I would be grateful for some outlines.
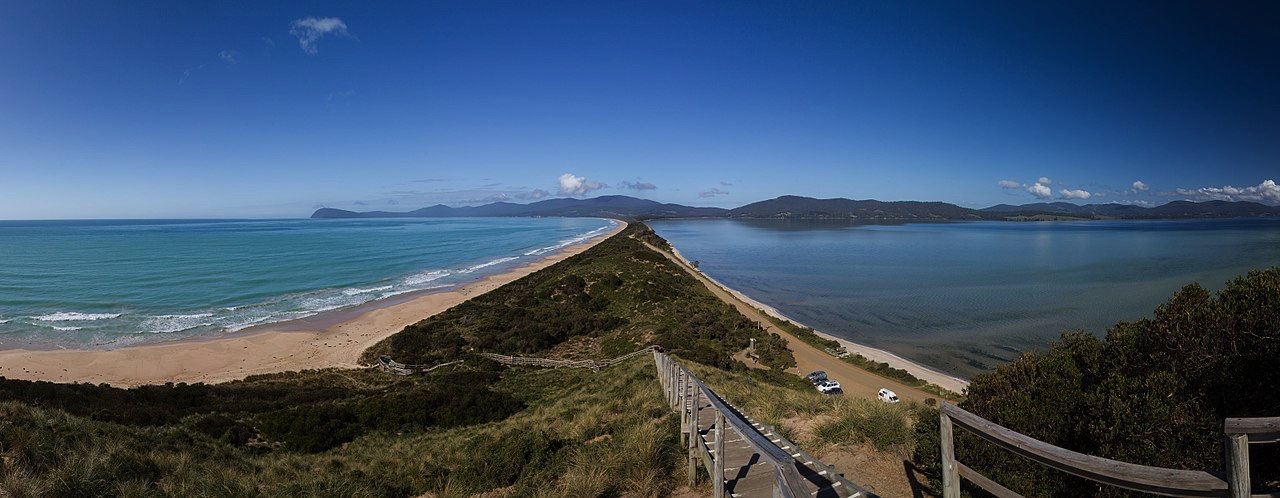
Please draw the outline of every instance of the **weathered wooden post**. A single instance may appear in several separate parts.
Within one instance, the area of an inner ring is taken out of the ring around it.
[[[946,407],[950,405],[944,402],[940,406],[940,435],[942,466],[943,486],[942,490],[943,498],[960,498],[960,478],[954,452],[953,431],[952,421],[946,412]]]
[[[697,444],[699,443],[698,405],[699,393],[690,385],[691,396],[689,405],[690,409],[690,414],[688,424],[688,429],[689,435],[687,443],[688,459],[688,485],[691,487],[696,484],[697,474],[697,458],[699,457]]]
[[[1251,486],[1249,452],[1249,436],[1245,434],[1226,434],[1225,441],[1228,467],[1227,472],[1227,479],[1231,498],[1249,498],[1251,494]]]
[[[677,380],[678,370],[677,365],[674,359],[671,360],[669,375],[669,382],[670,388],[668,400],[672,410],[674,411],[676,407],[676,401],[675,403],[677,392]]]
[[[713,482],[713,498],[722,498],[725,496],[724,469],[724,444],[725,432],[724,428],[725,422],[724,414],[717,409],[715,421],[715,431],[716,437],[714,445],[713,466],[714,471]]]
[[[679,409],[681,417],[680,420],[681,443],[685,444],[690,436],[687,430],[688,426],[688,412],[687,403],[690,380],[688,374],[682,371],[681,374],[681,385],[679,397]]]

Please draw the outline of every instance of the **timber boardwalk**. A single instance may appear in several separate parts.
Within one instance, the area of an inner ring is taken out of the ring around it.
[[[872,497],[876,496],[852,483],[769,428],[755,422],[725,401],[673,358],[659,351],[654,351],[654,358],[660,380],[669,405],[681,415],[681,440],[687,450],[689,482],[693,486],[698,461],[702,462],[711,478],[714,497],[780,497],[784,498],[821,497]]]

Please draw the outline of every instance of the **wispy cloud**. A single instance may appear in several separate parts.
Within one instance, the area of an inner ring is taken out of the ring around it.
[[[710,190],[698,192],[698,196],[701,198],[712,198],[723,195],[728,195],[730,192],[716,188],[711,188]]]
[[[727,181],[720,181],[719,183],[721,187],[722,186],[726,187],[733,186],[733,183],[731,183]]]
[[[594,181],[590,181],[584,177],[578,176],[571,173],[564,173],[558,179],[560,195],[569,196],[579,196],[584,195],[592,191],[608,187],[609,185]]]
[[[309,17],[292,21],[290,27],[289,34],[297,38],[300,46],[306,53],[313,55],[318,53],[317,43],[322,38],[329,35],[348,37],[354,38],[350,33],[347,26],[341,19],[334,17],[319,18]]]
[[[1271,204],[1280,204],[1280,186],[1273,180],[1268,179],[1256,186],[1244,187],[1225,186],[1221,187],[1203,187],[1195,189],[1188,189],[1180,188],[1176,189],[1177,194],[1185,196],[1193,200],[1213,200],[1261,202]]]
[[[345,98],[350,97],[356,93],[352,90],[346,90],[344,91],[329,92],[326,99],[326,102],[331,102],[337,99],[341,99]]]
[[[656,185],[652,183],[636,181],[635,182],[629,181],[623,181],[618,184],[619,188],[641,191],[648,190],[653,190],[658,189]]]
[[[1001,180],[996,184],[1004,189],[1019,189],[1025,186],[1021,183],[1016,181],[1010,180]]]
[[[181,76],[178,81],[178,85],[183,85],[193,72],[198,71],[206,67],[205,63],[200,65],[192,68],[186,69]]]
[[[225,62],[229,64],[236,64],[240,62],[240,55],[238,51],[232,50],[224,50],[218,53],[218,57]]]

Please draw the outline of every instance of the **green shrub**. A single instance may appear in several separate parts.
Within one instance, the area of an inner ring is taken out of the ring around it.
[[[1152,318],[1116,324],[1103,339],[1082,333],[1068,333],[1045,352],[1025,354],[1014,362],[974,377],[962,407],[990,420],[1037,439],[1083,453],[1152,466],[1213,471],[1222,468],[1222,422],[1227,417],[1280,416],[1280,370],[1275,367],[1280,354],[1280,268],[1272,268],[1235,279],[1215,295],[1196,284],[1186,286],[1156,309]],[[1035,496],[1124,496],[1123,492],[1086,483],[1002,451],[961,431],[957,431],[956,448],[958,458],[974,469],[1019,492],[1035,492]],[[1252,448],[1251,462],[1255,482],[1280,480],[1280,448],[1261,446]],[[936,443],[937,424],[918,426],[917,463],[928,467],[935,455],[929,446]]]

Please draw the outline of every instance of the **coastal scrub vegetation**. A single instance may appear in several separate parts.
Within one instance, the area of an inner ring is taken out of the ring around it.
[[[644,224],[633,223],[621,233],[574,257],[468,301],[411,326],[366,351],[365,360],[371,362],[381,354],[403,363],[432,364],[455,358],[472,351],[526,354],[549,350],[571,341],[612,343],[611,352],[621,354],[653,343],[687,359],[722,368],[735,368],[732,354],[747,348],[754,337],[762,363],[779,369],[794,365],[794,359],[781,337],[770,334],[709,292],[678,265],[643,244],[660,238]]]
[[[662,401],[649,357],[638,357],[603,372],[508,368],[470,354],[479,351],[552,356],[613,357],[652,343],[716,369],[728,369],[775,383],[798,381],[779,370],[751,370],[732,358],[754,339],[762,363],[779,369],[795,364],[781,337],[769,334],[716,298],[679,267],[640,242],[658,237],[643,225],[634,224],[623,233],[566,260],[406,329],[368,354],[388,354],[408,364],[466,359],[426,375],[399,377],[372,370],[322,370],[263,375],[223,384],[172,384],[125,389],[104,385],[35,382],[0,378],[0,496],[127,496],[150,495],[256,496],[466,496],[481,492],[496,496],[649,496],[670,494],[682,477],[674,416]]]
[[[1152,318],[1115,324],[1102,339],[1085,333],[1068,333],[1045,352],[1025,354],[1013,362],[973,378],[962,408],[1031,437],[1079,452],[1143,465],[1214,472],[1223,469],[1223,422],[1226,417],[1280,417],[1280,369],[1276,368],[1280,352],[1280,268],[1272,268],[1237,277],[1215,294],[1195,283],[1183,288],[1155,310]],[[1097,486],[1002,451],[958,429],[955,442],[957,458],[979,472],[1026,496],[1066,497],[1089,496],[1107,497],[1131,495],[1113,488]],[[1254,483],[1280,484],[1280,446],[1255,444],[1250,450]],[[939,465],[937,423],[917,424],[915,462],[936,477]]]

